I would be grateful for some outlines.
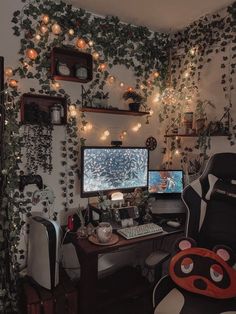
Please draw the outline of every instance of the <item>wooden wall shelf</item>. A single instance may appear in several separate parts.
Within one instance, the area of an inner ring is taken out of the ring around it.
[[[21,122],[24,124],[37,124],[41,123],[46,125],[51,123],[50,115],[50,111],[52,107],[56,104],[60,104],[62,108],[61,121],[61,125],[67,124],[67,106],[66,99],[63,97],[36,94],[26,93],[21,96],[21,111],[20,109],[21,117]]]
[[[93,59],[91,54],[85,53],[74,49],[54,47],[51,53],[51,73],[53,80],[75,81],[73,82],[87,83],[93,79]],[[66,65],[68,73],[63,75],[59,69],[59,65]]]
[[[148,112],[136,111],[125,110],[113,109],[98,108],[88,107],[82,107],[80,110],[83,112],[90,112],[101,113],[110,114],[121,115],[125,115],[140,116],[146,115],[150,114]]]
[[[167,134],[163,136],[166,137],[198,137],[202,135],[198,134],[200,135],[196,134]],[[227,134],[212,134],[214,135],[210,135],[208,136],[215,137],[220,137],[218,136],[224,137],[229,135]]]

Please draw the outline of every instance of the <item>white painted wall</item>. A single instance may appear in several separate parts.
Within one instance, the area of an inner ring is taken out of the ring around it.
[[[84,136],[87,138],[87,145],[109,145],[111,140],[116,140],[120,131],[127,130],[128,134],[124,142],[124,145],[144,146],[147,137],[152,136],[156,137],[158,144],[156,150],[150,153],[150,168],[154,169],[160,166],[162,162],[163,156],[161,152],[163,144],[163,126],[159,124],[158,117],[158,105],[150,104],[155,113],[150,120],[150,124],[145,125],[145,117],[139,117],[88,113],[86,114],[87,120],[94,125],[94,129],[89,132]],[[17,52],[20,47],[19,38],[13,36],[11,20],[14,11],[21,8],[23,3],[19,0],[0,1],[0,55],[5,57],[5,66],[17,67],[18,61],[18,56]],[[65,130],[63,126],[56,126],[53,136],[53,163],[54,167],[52,175],[48,175],[42,174],[43,180],[45,184],[53,188],[56,198],[53,206],[55,210],[61,213],[60,220],[62,224],[66,222],[66,216],[77,208],[79,204],[85,206],[87,205],[87,199],[81,199],[77,188],[75,199],[68,213],[61,212],[62,207],[62,202],[61,189],[59,183],[59,173],[62,169],[60,162],[60,141],[65,139]],[[218,57],[206,68],[201,85],[202,94],[215,103],[217,107],[216,111],[209,113],[213,118],[221,116],[225,102],[220,85],[220,75],[219,62]],[[231,151],[236,152],[236,146],[230,146],[229,142],[224,138],[220,137],[212,138],[212,147],[210,154],[222,151]],[[118,77],[120,81],[123,81],[131,85],[134,81],[133,75],[131,71],[122,67],[114,67],[112,74]],[[80,84],[72,82],[61,82],[63,87],[71,96],[72,100],[80,99]],[[111,97],[109,101],[112,106],[117,106],[122,109],[125,108],[121,98],[121,92],[117,85],[110,90]],[[37,87],[37,80],[20,80],[19,88],[22,93],[28,92],[30,87]],[[111,134],[107,141],[103,142],[100,139],[100,134],[106,129],[110,130]],[[138,122],[142,123],[142,128],[138,133],[134,133],[131,129]],[[178,168],[179,164],[179,157],[175,157],[174,163]],[[234,115],[235,117],[235,91],[233,94]],[[183,141],[192,141],[192,139],[186,139]],[[38,206],[34,210],[41,210]]]

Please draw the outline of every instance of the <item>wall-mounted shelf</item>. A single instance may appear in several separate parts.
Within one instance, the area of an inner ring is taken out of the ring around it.
[[[167,134],[163,136],[166,137],[198,137],[202,135],[198,134],[200,135],[196,134]],[[228,134],[215,134],[211,135],[211,134],[208,136],[215,137],[213,136],[217,137],[222,136],[220,137],[228,136]]]
[[[98,108],[88,107],[84,107],[80,109],[83,112],[88,112],[103,113],[107,114],[124,115],[141,116],[148,115],[149,113],[150,112],[134,111],[126,110],[112,109]]]
[[[21,96],[21,122],[24,124],[39,124],[41,123],[46,125],[51,123],[51,108],[56,104],[61,105],[61,125],[66,124],[67,122],[67,108],[66,99],[62,97],[53,96],[36,94],[26,93]]]
[[[87,83],[93,79],[93,59],[91,54],[81,52],[75,49],[63,48],[54,47],[51,54],[51,74],[54,80],[75,81],[73,82]]]

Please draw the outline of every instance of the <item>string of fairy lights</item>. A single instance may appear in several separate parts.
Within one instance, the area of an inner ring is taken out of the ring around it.
[[[72,28],[68,29],[54,21],[46,14],[41,15],[39,23],[37,23],[35,27],[36,31],[34,36],[34,40],[37,44],[41,41],[43,36],[50,36],[51,33],[53,36],[68,35],[63,37],[74,45],[78,49],[82,51],[90,50],[90,51],[97,65],[97,71],[102,72],[108,69],[108,64],[104,62],[102,55],[94,49],[95,45],[94,41],[90,39],[77,37],[76,31]],[[182,96],[174,87],[169,83],[161,95],[158,90],[152,97],[152,103],[159,103],[173,105],[177,103]],[[23,69],[28,69],[32,66],[34,61],[39,57],[39,54],[35,48],[28,48],[25,52],[26,60],[21,61]],[[18,87],[18,82],[14,77],[15,72],[11,67],[7,67],[4,72],[7,79],[7,85],[14,89]],[[107,78],[107,83],[111,85],[115,83],[122,89],[131,91],[135,89],[128,84],[120,80],[114,75],[109,75]],[[147,78],[146,86],[140,83],[139,88],[141,90],[152,86],[154,80],[159,78],[159,72],[155,70],[150,75],[148,80]],[[69,105],[69,113],[71,117],[76,117],[77,115],[76,105]],[[51,80],[50,87],[57,91],[61,88],[61,84],[57,81]],[[82,127],[82,131],[87,132],[97,128],[89,122],[84,126]],[[111,130],[108,129],[103,131],[100,137],[101,140],[105,140],[110,134]],[[141,123],[137,123],[132,129],[133,132],[138,132],[141,128]],[[119,138],[124,139],[127,134],[127,130],[123,130],[119,132]],[[183,74],[184,78],[189,78],[191,71],[191,63],[190,65],[190,70],[187,69]],[[194,57],[197,53],[197,48],[191,48],[189,51],[190,55]],[[190,103],[191,101],[191,94],[185,96],[185,99]],[[151,108],[149,112],[149,117],[153,115],[154,112]]]

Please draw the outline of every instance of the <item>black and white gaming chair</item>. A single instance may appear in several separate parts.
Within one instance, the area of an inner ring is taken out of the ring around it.
[[[196,240],[197,246],[211,249],[218,244],[222,244],[230,247],[236,254],[236,153],[217,153],[210,158],[202,175],[185,188],[182,195],[182,198],[187,208],[187,219],[186,236],[190,237]],[[153,297],[154,314],[203,314],[236,313],[236,299],[216,299],[187,291],[176,285],[168,275],[162,278],[154,288]]]

